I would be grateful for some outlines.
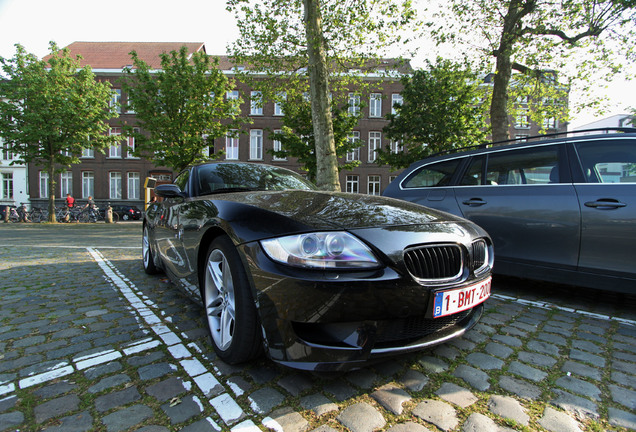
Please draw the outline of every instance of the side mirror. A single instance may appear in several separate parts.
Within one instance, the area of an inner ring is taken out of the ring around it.
[[[184,198],[186,195],[177,185],[173,184],[162,184],[156,186],[154,190],[155,194],[160,197],[165,198]]]

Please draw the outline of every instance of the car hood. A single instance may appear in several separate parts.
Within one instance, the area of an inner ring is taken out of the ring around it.
[[[284,230],[288,232],[321,229],[327,230],[340,229],[359,229],[373,227],[384,227],[428,224],[442,222],[458,222],[464,220],[453,215],[404,201],[386,197],[336,192],[292,190],[277,192],[257,192],[228,194],[218,198],[226,202],[228,206],[219,205],[235,213],[234,217],[225,217],[236,221],[240,214],[249,214],[252,222],[256,216],[263,224],[285,222]],[[249,210],[243,206],[250,206]]]

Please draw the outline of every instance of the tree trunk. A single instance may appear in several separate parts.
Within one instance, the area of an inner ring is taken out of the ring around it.
[[[327,68],[326,53],[322,29],[319,0],[303,0],[305,9],[305,22],[309,63],[308,68],[310,84],[310,89],[313,127],[315,139],[315,151],[317,164],[316,181],[317,186],[322,190],[341,191],[338,173],[338,163],[335,148],[335,143],[329,95],[328,72]]]
[[[492,139],[494,142],[501,141],[509,140],[509,126],[507,104],[508,106],[508,87],[512,72],[511,65],[510,54],[505,52],[501,52],[497,55],[496,70],[493,82],[493,91],[490,112],[490,116],[492,132]]]
[[[55,194],[55,188],[56,184],[55,179],[55,172],[54,167],[52,159],[49,163],[48,172],[49,177],[48,188],[49,201],[48,202],[48,221],[52,223],[56,223]]]

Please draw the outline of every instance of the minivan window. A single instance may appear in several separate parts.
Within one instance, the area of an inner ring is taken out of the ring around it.
[[[636,183],[636,140],[625,140],[612,142],[602,141],[595,141],[580,143],[575,145],[580,158],[584,174],[588,183]]]
[[[449,186],[452,177],[463,158],[457,158],[436,163],[425,166],[416,171],[405,180],[402,184],[403,188],[436,187],[441,186]]]
[[[561,179],[559,174],[558,163],[558,146],[545,146],[503,151],[490,153],[488,157],[486,179],[486,184],[495,185],[538,184],[560,183]]]

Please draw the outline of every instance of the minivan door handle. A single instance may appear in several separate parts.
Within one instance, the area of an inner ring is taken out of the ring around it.
[[[463,201],[462,204],[473,207],[476,207],[481,206],[487,204],[487,202],[480,198],[471,198],[471,199]]]
[[[615,199],[601,199],[594,201],[589,201],[584,203],[585,206],[588,207],[600,209],[614,209],[619,208],[626,207],[627,204],[621,202]]]

